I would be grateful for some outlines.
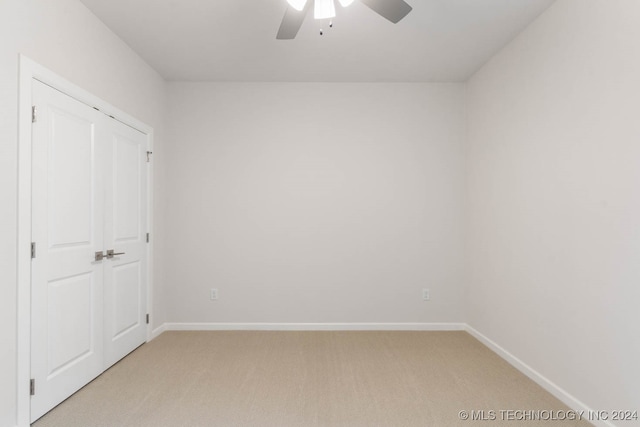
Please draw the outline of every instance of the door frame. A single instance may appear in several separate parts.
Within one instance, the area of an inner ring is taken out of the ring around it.
[[[147,151],[153,151],[153,128],[138,120],[21,54],[19,60],[18,138],[18,194],[17,257],[17,363],[16,377],[17,415],[18,426],[28,427],[30,423],[30,390],[29,386],[31,353],[31,229],[32,217],[31,213],[32,157],[32,81],[38,80],[91,107],[98,108],[101,112],[147,135]],[[147,246],[147,311],[153,319],[152,305],[153,293],[153,237]],[[147,171],[147,219],[148,231],[153,236],[153,162],[150,162]],[[146,341],[151,340],[152,328],[150,322],[146,327]]]

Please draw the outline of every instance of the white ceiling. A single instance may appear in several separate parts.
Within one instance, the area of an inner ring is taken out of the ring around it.
[[[319,36],[320,23],[309,14],[295,40],[286,41],[274,39],[286,7],[286,0],[82,0],[85,5],[164,77],[172,81],[405,81],[409,82],[430,81],[448,82],[465,81],[493,55],[548,7],[555,0],[407,0],[414,10],[395,26],[358,2],[345,9],[338,6],[333,29],[325,29],[325,36]]]

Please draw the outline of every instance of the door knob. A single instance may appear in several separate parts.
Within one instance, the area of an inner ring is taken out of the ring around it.
[[[124,252],[120,252],[116,253],[115,250],[111,249],[109,250],[107,250],[106,258],[110,259],[116,256],[120,255],[124,255],[126,253]]]
[[[95,252],[95,261],[101,261],[103,260],[105,256],[103,252],[101,251],[97,252]]]

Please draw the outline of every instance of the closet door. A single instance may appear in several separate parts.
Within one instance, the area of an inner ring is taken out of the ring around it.
[[[105,160],[105,198],[108,204],[105,214],[105,249],[113,252],[104,263],[105,273],[105,358],[107,368],[146,341],[147,241],[147,140],[146,135],[109,117],[107,153]]]
[[[103,303],[103,261],[96,261],[95,252],[103,252],[104,194],[104,170],[102,160],[105,156],[105,145],[100,142],[99,127],[105,115],[41,83],[34,80],[33,97],[38,112],[37,121],[33,124],[32,171],[32,239],[35,243],[32,263],[31,376],[35,381],[35,392],[31,400],[31,420],[35,420],[101,373],[104,366]]]
[[[147,246],[147,136],[48,86],[34,80],[33,100],[38,112],[32,131],[32,238],[35,243],[35,252],[32,261],[31,377],[35,382],[35,389],[31,399],[31,422],[37,419],[82,387],[146,340]]]

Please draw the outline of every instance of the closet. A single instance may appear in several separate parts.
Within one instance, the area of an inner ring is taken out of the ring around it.
[[[32,88],[33,100],[32,149],[32,211],[31,314],[31,422],[35,420],[79,389],[127,354],[146,341],[147,305],[147,135],[35,79]]]

